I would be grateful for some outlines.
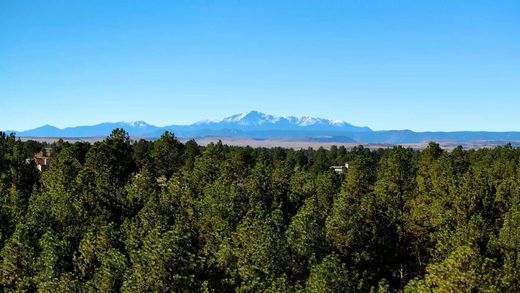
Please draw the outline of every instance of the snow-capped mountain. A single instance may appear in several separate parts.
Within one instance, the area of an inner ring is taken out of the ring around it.
[[[204,126],[216,128],[230,128],[258,130],[265,130],[270,129],[275,130],[304,129],[312,130],[357,131],[372,131],[367,127],[360,127],[352,125],[343,121],[312,117],[276,116],[254,111],[248,112],[234,115],[221,119],[205,120],[197,122],[192,126]]]
[[[419,143],[433,141],[465,142],[484,141],[497,141],[520,142],[520,132],[415,132],[407,130],[372,131],[371,128],[355,126],[343,121],[311,117],[277,116],[266,114],[256,111],[245,112],[220,119],[204,120],[188,125],[174,125],[162,127],[151,125],[143,121],[106,123],[88,126],[67,127],[62,129],[49,125],[45,125],[41,127],[16,133],[18,137],[86,138],[91,137],[106,137],[116,128],[121,128],[128,132],[132,138],[148,138],[152,139],[160,137],[165,131],[173,132],[177,137],[184,138],[221,137],[230,137],[265,140],[267,139],[304,140],[341,143],[346,142],[383,143]]]
[[[244,113],[237,114],[221,119],[210,119],[197,122],[193,125],[231,124],[242,125],[255,126],[269,124],[274,124],[278,122],[281,117],[277,117],[272,115],[270,115],[255,111],[251,111]]]
[[[230,136],[240,136],[264,138],[274,137],[305,137],[309,135],[328,135],[339,132],[361,132],[372,131],[367,127],[358,127],[345,122],[313,117],[276,116],[254,111],[233,115],[222,119],[206,120],[200,121],[190,125],[174,125],[162,127],[151,125],[143,121],[106,123],[88,126],[69,127],[61,129],[50,125],[46,125],[38,128],[16,133],[21,137],[100,137],[109,135],[114,128],[121,128],[128,132],[131,137],[146,137],[153,138],[158,137],[166,130],[173,132],[179,137]]]

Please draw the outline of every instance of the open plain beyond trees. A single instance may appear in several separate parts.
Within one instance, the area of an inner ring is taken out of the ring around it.
[[[155,141],[132,141],[123,129],[116,129],[107,138],[93,143],[56,141],[51,144],[29,140],[25,141],[0,133],[0,291],[89,292],[370,292],[520,292],[520,150],[511,145],[467,151],[459,146],[446,151],[433,142],[421,151],[399,146],[383,149],[332,147],[312,149],[232,147],[219,141],[202,146],[193,140],[182,142],[168,131]],[[343,166],[348,166],[334,172],[330,166]]]

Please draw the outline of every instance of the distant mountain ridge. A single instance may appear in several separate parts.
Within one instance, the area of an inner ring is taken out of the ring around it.
[[[69,127],[61,129],[50,125],[46,125],[34,129],[18,132],[16,132],[19,137],[54,137],[75,138],[104,136],[109,135],[114,128],[124,128],[132,137],[154,138],[158,137],[165,131],[173,131],[177,135],[183,137],[201,136],[231,134],[238,132],[273,131],[292,131],[296,132],[301,131],[305,132],[312,131],[350,131],[354,132],[371,131],[369,127],[358,127],[345,122],[313,117],[296,117],[290,116],[284,117],[265,114],[257,111],[250,111],[250,112],[233,115],[219,120],[205,120],[196,122],[190,125],[171,125],[163,127],[154,126],[143,121],[127,122],[104,123],[88,126]]]
[[[222,129],[227,128],[246,129],[253,128],[256,130],[282,130],[295,129],[318,130],[330,130],[353,131],[371,131],[371,129],[367,127],[361,127],[352,125],[343,121],[311,117],[305,116],[301,117],[287,116],[277,116],[266,114],[256,111],[250,111],[250,112],[233,115],[222,119],[214,120],[209,119],[194,123],[192,126],[197,127],[208,127]]]
[[[46,125],[30,130],[20,132],[16,132],[17,136],[24,137],[56,137],[71,138],[96,137],[109,135],[113,129],[118,128],[125,129],[131,136],[140,137],[148,137],[148,134],[159,131],[162,129],[156,126],[150,125],[143,121],[137,121],[135,122],[127,122],[105,123],[89,126],[85,126],[69,127],[61,129],[50,125]]]
[[[237,114],[221,119],[211,119],[199,121],[189,125],[173,125],[160,127],[149,124],[143,121],[104,123],[88,126],[67,127],[62,129],[49,125],[45,125],[37,128],[15,133],[20,137],[57,138],[82,138],[103,137],[109,135],[114,128],[121,128],[128,132],[131,137],[138,138],[154,139],[159,137],[166,131],[173,132],[177,137],[184,138],[225,137],[243,138],[259,140],[277,139],[292,140],[304,140],[318,142],[357,143],[385,143],[389,144],[420,143],[431,141],[447,141],[457,143],[464,143],[480,141],[507,142],[520,142],[520,132],[494,132],[472,131],[442,132],[417,132],[406,130],[373,131],[368,127],[356,126],[343,121],[312,117],[276,116],[254,111]]]

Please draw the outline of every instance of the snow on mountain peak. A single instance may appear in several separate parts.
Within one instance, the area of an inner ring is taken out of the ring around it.
[[[317,118],[310,117],[304,116],[299,119],[298,125],[303,126],[308,126],[317,124],[321,119]]]
[[[278,116],[266,114],[258,111],[251,111],[237,114],[221,119],[210,119],[199,121],[193,125],[216,124],[234,124],[242,126],[262,126],[283,124],[288,125],[303,127],[318,125],[336,127],[341,127],[347,125],[346,122],[339,120],[331,120],[320,118],[305,116],[301,117],[287,116]]]
[[[329,120],[331,124],[338,126],[342,126],[346,124],[346,122],[341,120]]]
[[[132,121],[128,122],[124,122],[122,123],[132,127],[136,127],[143,128],[149,126],[149,124],[143,121]]]
[[[318,133],[321,131],[326,133],[346,131],[359,132],[372,131],[367,127],[358,127],[342,121],[319,118],[307,116],[300,117],[290,116],[279,116],[271,115],[256,111],[252,111],[233,115],[222,119],[213,119],[203,120],[190,125],[173,125],[161,127],[154,126],[143,121],[117,122],[106,122],[95,125],[70,127],[60,129],[53,126],[47,125],[34,129],[21,132],[25,137],[97,137],[107,135],[115,128],[124,128],[131,136],[138,137],[149,137],[160,136],[161,132],[165,130],[171,131],[184,136],[194,135],[199,137],[210,134],[221,133],[228,135],[245,135],[258,132],[267,133],[271,133],[275,137],[291,133],[299,135],[303,133]]]
[[[265,114],[257,111],[251,111],[249,112],[248,112],[237,114],[226,118],[222,121],[229,122],[237,122],[243,124],[263,124],[271,122],[273,122],[276,120],[274,116]]]

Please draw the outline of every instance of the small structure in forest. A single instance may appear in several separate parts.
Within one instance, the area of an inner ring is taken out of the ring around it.
[[[37,156],[29,160],[27,158],[26,163],[30,164],[28,163],[34,162],[37,168],[40,172],[46,171],[48,170],[51,163],[52,159],[51,157],[41,156]],[[72,163],[75,167],[80,168],[82,168],[82,164],[76,159],[74,157],[74,161]]]
[[[343,173],[345,169],[348,169],[350,164],[346,163],[342,166],[331,166],[330,169],[333,169],[334,172],[339,173]]]
[[[34,160],[35,164],[36,162],[37,169],[41,172],[48,170],[51,160],[51,158],[49,157],[35,157]]]

